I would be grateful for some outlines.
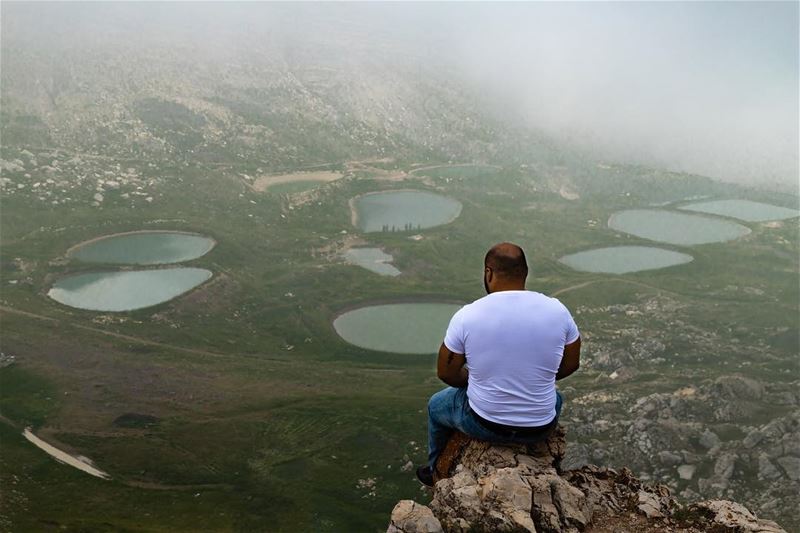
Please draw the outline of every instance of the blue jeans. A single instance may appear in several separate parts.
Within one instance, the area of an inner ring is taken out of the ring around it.
[[[474,412],[469,406],[466,387],[460,388],[448,387],[432,396],[428,403],[429,463],[430,469],[435,469],[436,461],[445,448],[450,437],[456,430],[479,440],[501,443],[532,444],[546,439],[550,432],[546,431],[532,436],[522,436],[513,431],[501,434],[487,428],[478,421]],[[557,391],[556,407],[556,422],[560,414],[563,400],[561,394]]]

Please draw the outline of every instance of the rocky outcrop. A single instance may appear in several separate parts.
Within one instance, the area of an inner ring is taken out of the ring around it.
[[[567,388],[563,391],[571,400],[562,421],[570,430],[567,454],[561,466],[566,470],[576,469],[589,464],[598,464],[620,469],[625,466],[634,471],[640,479],[664,482],[683,504],[704,499],[723,499],[740,502],[757,514],[778,521],[789,531],[800,531],[800,513],[797,506],[797,495],[800,491],[800,382],[760,382],[744,375],[732,374],[686,384],[669,392],[631,392],[630,388],[615,386],[615,379],[599,378],[609,385],[605,390],[589,392]]]
[[[534,446],[496,445],[472,439],[461,434],[454,435],[438,462],[434,478],[436,483],[429,507],[405,499],[396,505],[392,515],[388,533],[491,531],[535,532],[618,531],[715,531],[775,533],[785,531],[773,522],[759,519],[742,505],[726,500],[709,500],[685,506],[679,504],[665,485],[644,483],[626,468],[618,470],[587,465],[571,470],[560,470],[566,447],[565,433],[560,425],[546,442]],[[720,468],[723,477],[729,466],[726,462]]]

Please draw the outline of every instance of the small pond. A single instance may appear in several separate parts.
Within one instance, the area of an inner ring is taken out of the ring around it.
[[[789,219],[800,215],[800,211],[793,209],[757,202],[746,200],[718,200],[705,202],[695,203],[683,206],[680,209],[700,212],[735,218],[745,221],[752,222],[759,222]]]
[[[392,255],[387,254],[378,248],[351,248],[345,252],[344,256],[347,262],[360,266],[375,273],[386,276],[397,276],[402,273],[390,263],[393,259]]]
[[[749,228],[735,222],[708,217],[655,209],[633,209],[615,213],[609,218],[608,225],[612,229],[631,234],[643,238],[676,245],[693,245],[733,240],[749,233]]]
[[[168,268],[155,270],[87,273],[67,276],[57,281],[48,293],[49,297],[65,305],[86,310],[115,312],[135,310],[156,305],[170,300],[194,288],[210,278],[213,274],[208,270],[197,268]]]
[[[333,323],[334,328],[345,341],[365,349],[387,352],[411,354],[436,354],[443,340],[450,318],[461,306],[457,304],[433,303],[403,303],[369,306],[344,313],[336,318]]]
[[[687,263],[693,260],[692,256],[677,252],[654,247],[632,246],[617,246],[584,251],[562,257],[560,261],[574,269],[586,272],[620,274],[657,269]]]
[[[78,245],[69,250],[67,255],[84,262],[147,265],[164,264],[188,261],[202,256],[209,252],[216,244],[213,239],[200,235],[188,233],[161,231],[143,231],[138,232],[119,234],[94,239]]]
[[[352,200],[353,218],[353,224],[363,232],[400,231],[415,231],[449,223],[456,219],[460,214],[462,207],[461,203],[454,199],[437,194],[421,191],[386,191],[388,192],[372,193],[357,197]]]

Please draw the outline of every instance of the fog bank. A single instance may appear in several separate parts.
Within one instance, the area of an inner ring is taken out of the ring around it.
[[[4,54],[14,53],[6,45],[12,38],[29,46],[67,49],[76,41],[100,46],[118,41],[140,46],[144,54],[153,45],[170,46],[203,60],[235,61],[237,56],[259,54],[264,61],[296,57],[301,50],[304,58],[342,58],[385,65],[420,65],[418,72],[445,71],[451,82],[481,92],[487,105],[563,141],[586,150],[598,159],[625,161],[708,175],[722,180],[795,190],[798,186],[798,66],[800,11],[798,2],[753,2],[409,3],[141,3],[3,3]]]
[[[458,18],[466,27],[453,34],[459,52],[456,56],[471,78],[496,94],[504,106],[518,108],[529,123],[559,138],[580,144],[601,157],[634,161],[708,175],[725,181],[798,187],[798,3],[650,3],[541,3],[524,5],[476,6]],[[471,37],[459,40],[457,33]]]

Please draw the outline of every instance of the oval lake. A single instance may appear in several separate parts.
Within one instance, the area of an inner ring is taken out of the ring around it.
[[[633,272],[656,269],[687,263],[693,260],[692,256],[681,253],[654,247],[632,246],[617,246],[583,251],[562,257],[559,261],[576,270],[597,273],[623,274]]]
[[[191,260],[202,256],[209,252],[216,244],[213,239],[197,234],[162,231],[144,231],[140,232],[111,235],[88,241],[72,248],[67,255],[85,262],[148,265],[173,263]]]
[[[735,218],[746,221],[753,222],[759,222],[789,219],[800,215],[800,211],[793,209],[757,202],[746,200],[719,200],[715,201],[703,202],[690,204],[681,207],[679,209],[706,213]]]
[[[377,193],[370,193],[353,199],[352,204],[354,225],[364,232],[397,231],[413,231],[449,223],[456,219],[461,212],[462,204],[456,200],[445,196],[423,191],[388,191]]]
[[[333,323],[334,329],[347,342],[366,349],[386,352],[410,354],[436,354],[443,340],[450,318],[462,306],[457,304],[431,303],[402,303],[370,306],[346,312],[336,318]]]
[[[608,226],[613,229],[647,239],[678,245],[692,245],[728,241],[750,233],[749,228],[735,222],[707,217],[654,209],[631,209],[612,214],[608,221]]]
[[[62,304],[81,309],[96,311],[128,311],[153,306],[170,300],[188,291],[209,279],[213,275],[210,271],[198,268],[170,268],[164,269],[137,271],[85,273],[68,276],[58,280],[48,292],[49,297]]]

